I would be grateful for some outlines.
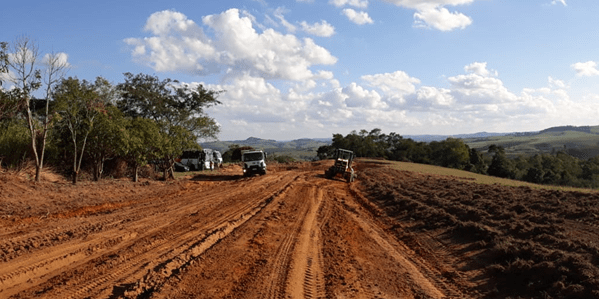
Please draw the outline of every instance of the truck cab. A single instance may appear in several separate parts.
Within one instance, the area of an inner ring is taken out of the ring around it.
[[[266,153],[260,150],[249,150],[247,151],[242,151],[241,160],[243,164],[243,174],[245,177],[250,176],[255,174],[266,175],[266,165],[265,161],[266,157]]]

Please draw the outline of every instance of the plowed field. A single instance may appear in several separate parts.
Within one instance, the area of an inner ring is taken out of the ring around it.
[[[352,184],[323,178],[324,171],[331,161],[273,166],[265,176],[242,178],[240,167],[233,165],[217,172],[190,176],[176,182],[147,181],[138,183],[110,179],[96,183],[83,182],[74,186],[62,180],[34,184],[13,174],[0,173],[0,298],[485,298],[523,297],[588,298],[598,295],[599,227],[599,195],[475,184],[449,177],[429,176],[395,170],[382,163],[357,162],[358,180]]]

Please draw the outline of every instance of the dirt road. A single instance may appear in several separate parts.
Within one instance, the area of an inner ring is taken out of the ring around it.
[[[54,205],[46,205],[47,213],[33,212],[3,217],[0,228],[0,298],[317,298],[469,298],[465,287],[446,277],[447,266],[429,262],[416,253],[418,249],[403,243],[389,229],[383,218],[373,216],[371,207],[358,188],[359,181],[351,185],[341,181],[326,180],[323,176],[327,163],[306,163],[272,170],[267,175],[248,178],[239,177],[240,169],[232,167],[216,175],[200,175],[178,183],[152,182],[131,187],[127,184],[96,186],[95,192],[80,193],[79,201],[70,196],[80,190],[75,187],[57,187],[58,183],[17,188],[16,183],[6,180],[2,182],[5,202],[26,205],[23,201],[11,197],[29,197],[39,204],[52,197]]]

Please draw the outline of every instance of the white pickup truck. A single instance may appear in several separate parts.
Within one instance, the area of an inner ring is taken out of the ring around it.
[[[266,175],[266,162],[265,164],[266,155],[263,151],[259,150],[249,150],[247,151],[242,151],[241,160],[243,164],[243,176],[250,176],[254,174]]]

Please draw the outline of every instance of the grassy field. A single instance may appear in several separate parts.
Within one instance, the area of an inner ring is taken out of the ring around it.
[[[395,169],[406,171],[415,172],[427,175],[446,176],[465,181],[474,182],[482,184],[497,184],[507,186],[526,186],[537,189],[545,189],[567,191],[594,192],[593,193],[599,192],[598,190],[578,188],[559,186],[540,185],[521,181],[506,179],[474,173],[466,171],[430,165],[414,163],[391,161],[384,161],[384,163],[388,163],[388,166]],[[380,163],[384,160],[366,159],[359,159],[358,161]]]
[[[504,147],[509,156],[525,155],[525,156],[543,153],[548,153],[560,150],[565,151],[574,156],[585,159],[596,155],[599,148],[599,134],[597,134],[598,127],[591,127],[590,131],[585,132],[565,129],[562,131],[552,131],[542,132],[538,134],[531,134],[522,136],[518,135],[513,135],[497,136],[481,138],[472,138],[464,139],[464,141],[470,148],[474,148],[481,151],[485,151],[492,144]]]

